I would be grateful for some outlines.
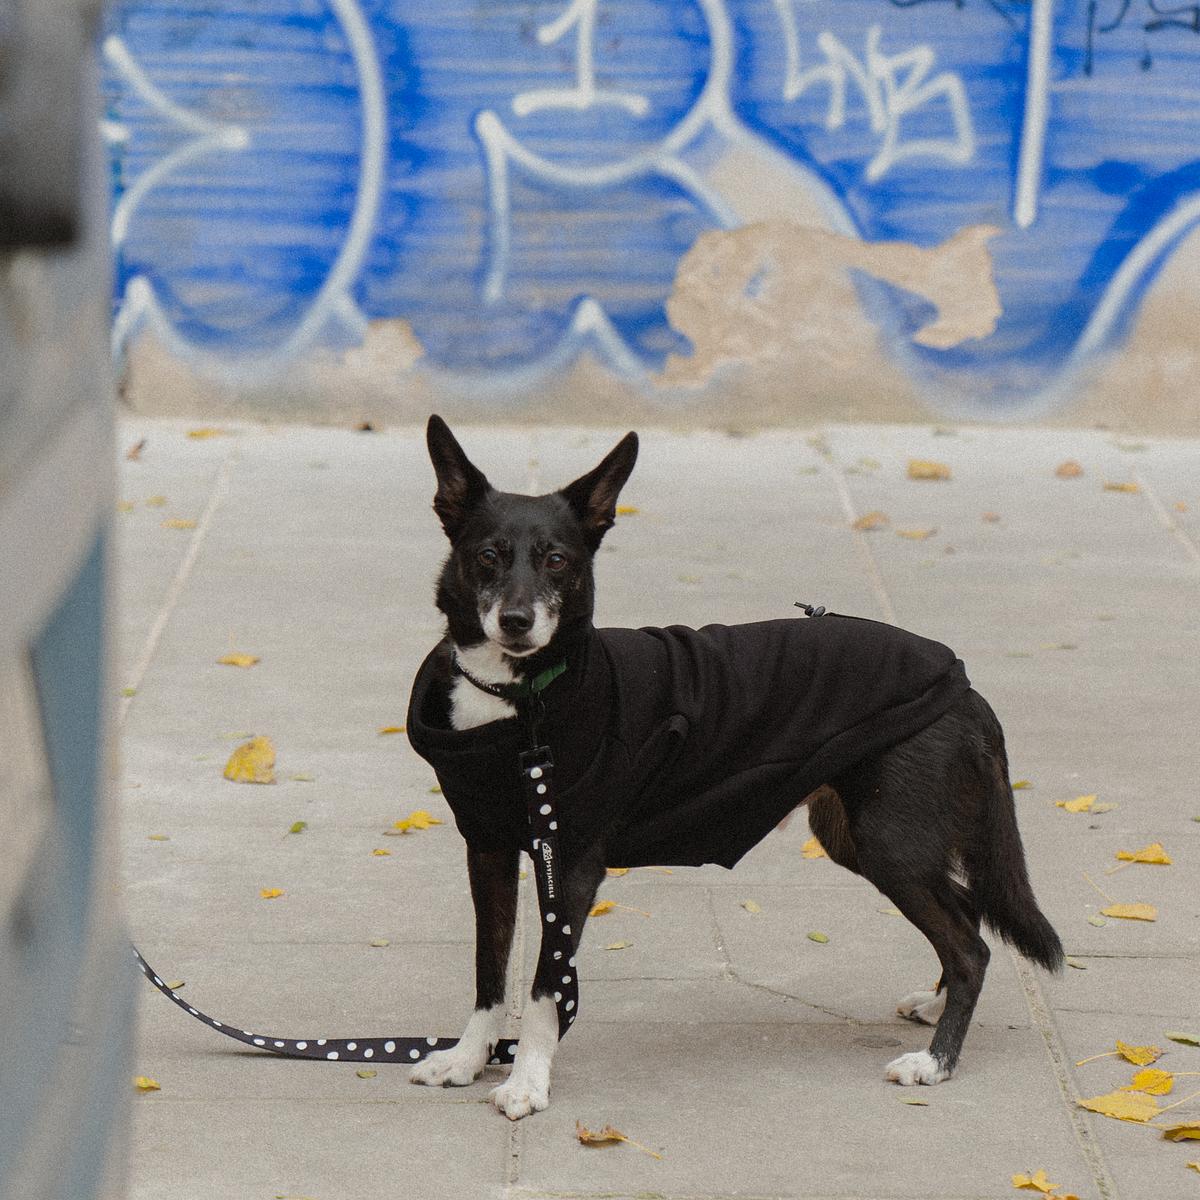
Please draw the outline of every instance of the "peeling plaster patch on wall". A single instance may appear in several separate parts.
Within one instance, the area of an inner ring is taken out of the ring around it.
[[[845,358],[858,307],[849,271],[856,269],[922,298],[935,310],[922,316],[911,337],[915,344],[942,349],[991,334],[1002,312],[986,243],[1000,231],[991,225],[969,226],[930,250],[899,242],[871,243],[777,219],[700,236],[681,262],[667,310],[672,326],[692,340],[691,356],[672,355],[659,379],[660,383],[703,385],[722,362],[770,359],[793,349],[805,349],[817,359]]]

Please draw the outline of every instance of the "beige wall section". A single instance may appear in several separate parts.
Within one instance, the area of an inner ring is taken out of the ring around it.
[[[121,394],[129,409],[154,415],[383,424],[420,422],[432,410],[454,419],[752,428],[828,421],[979,420],[988,417],[987,398],[930,393],[889,351],[884,333],[864,314],[853,278],[856,270],[929,299],[938,314],[912,336],[915,343],[942,349],[991,332],[1001,312],[986,244],[997,228],[970,225],[937,248],[923,249],[903,243],[865,243],[830,230],[818,202],[796,171],[770,151],[734,147],[713,161],[705,176],[745,224],[700,236],[680,263],[667,312],[673,327],[692,340],[691,356],[672,356],[659,376],[633,382],[614,373],[586,351],[568,370],[518,389],[453,387],[423,365],[421,347],[405,320],[374,321],[362,346],[345,352],[317,351],[292,364],[284,376],[252,387],[197,373],[144,333],[127,355]],[[1014,415],[1020,422],[1097,425],[1150,433],[1200,434],[1200,233],[1187,239],[1150,287],[1124,345]]]

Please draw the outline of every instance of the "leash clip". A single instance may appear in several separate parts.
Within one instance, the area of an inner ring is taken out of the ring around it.
[[[793,605],[803,610],[806,616],[811,617],[818,617],[824,615],[827,611],[824,606],[813,606],[797,600]]]

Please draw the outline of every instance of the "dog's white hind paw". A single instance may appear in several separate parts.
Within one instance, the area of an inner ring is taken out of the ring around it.
[[[519,1074],[514,1067],[514,1074],[509,1080],[493,1089],[489,1097],[497,1109],[511,1120],[515,1121],[529,1115],[533,1112],[545,1110],[549,1103],[549,1076],[547,1071],[544,1079],[532,1079],[527,1072]]]
[[[950,1075],[927,1050],[902,1055],[888,1064],[885,1074],[887,1080],[896,1082],[903,1086],[911,1086],[916,1084],[933,1085],[948,1079]]]
[[[480,1057],[479,1053],[457,1047],[434,1052],[412,1067],[409,1078],[412,1083],[433,1086],[465,1086],[475,1081],[482,1073],[487,1060],[486,1054]]]
[[[904,1018],[930,1025],[936,1025],[945,1008],[947,992],[944,988],[940,993],[932,991],[916,991],[903,998],[897,1006],[897,1013]]]

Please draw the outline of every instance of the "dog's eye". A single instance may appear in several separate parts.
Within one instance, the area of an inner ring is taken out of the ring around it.
[[[565,555],[557,552],[553,552],[546,556],[545,562],[546,568],[553,572],[561,571],[567,564],[567,559]]]
[[[492,567],[498,564],[499,558],[497,551],[494,548],[488,547],[480,550],[477,557],[480,564],[487,567]]]

